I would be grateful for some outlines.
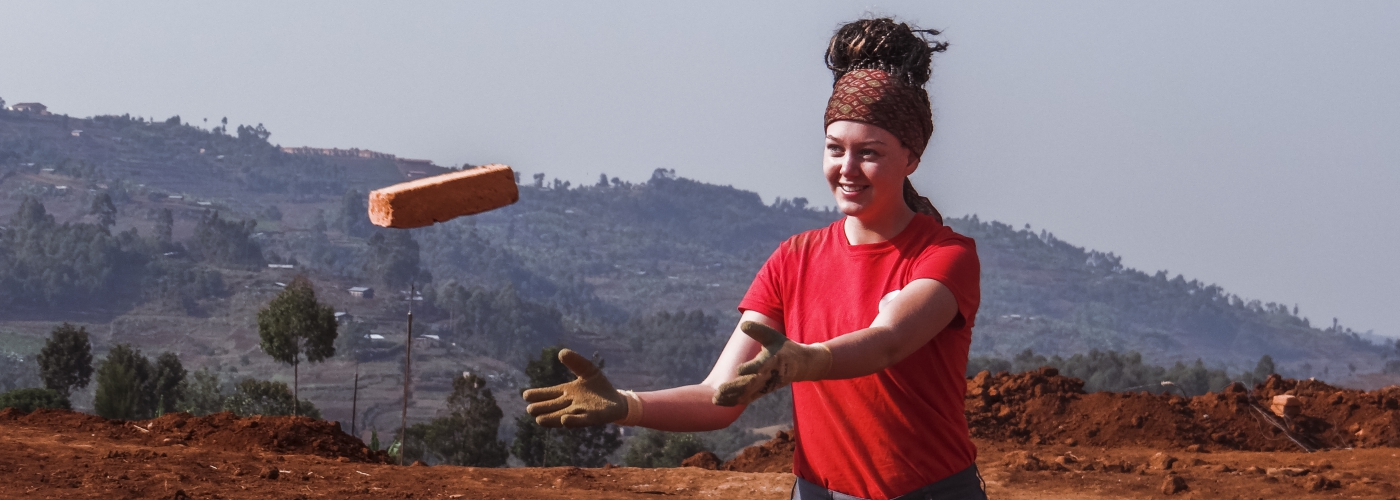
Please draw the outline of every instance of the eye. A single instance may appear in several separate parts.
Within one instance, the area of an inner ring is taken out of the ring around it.
[[[858,151],[858,155],[865,158],[874,158],[878,156],[878,152],[872,149],[862,149]]]
[[[842,147],[838,145],[834,144],[828,144],[826,147],[828,153],[834,156],[840,156],[844,151]]]

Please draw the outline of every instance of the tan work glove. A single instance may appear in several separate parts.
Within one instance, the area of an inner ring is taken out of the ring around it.
[[[539,425],[547,427],[567,427],[571,428],[593,426],[615,423],[619,425],[635,425],[641,421],[641,400],[629,391],[617,391],[598,368],[585,357],[569,349],[562,349],[558,355],[559,360],[578,378],[572,381],[551,387],[525,390],[522,395],[529,404],[526,412],[534,417]]]
[[[763,346],[763,350],[754,358],[738,367],[735,379],[720,386],[713,398],[714,404],[729,407],[752,402],[760,397],[797,381],[813,381],[823,379],[832,365],[832,354],[824,344],[804,344],[793,342],[781,333],[761,323],[746,321],[740,324],[741,330]]]

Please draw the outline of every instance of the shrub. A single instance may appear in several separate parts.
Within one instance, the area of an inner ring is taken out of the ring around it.
[[[69,400],[62,394],[55,390],[44,388],[28,388],[14,390],[0,394],[0,408],[13,408],[26,412],[31,412],[38,408],[72,409]]]

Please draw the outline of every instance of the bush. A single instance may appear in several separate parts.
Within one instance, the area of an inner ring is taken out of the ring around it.
[[[235,386],[234,393],[225,401],[225,409],[241,416],[262,415],[269,416],[294,414],[293,402],[294,398],[291,390],[285,383],[248,378],[241,381]],[[321,412],[310,402],[302,398],[295,410],[298,415],[321,419]]]
[[[406,460],[420,459],[433,463],[479,467],[503,467],[509,455],[506,443],[497,439],[498,428],[503,415],[490,390],[485,387],[485,380],[470,374],[453,380],[453,392],[447,401],[450,414],[425,424],[416,424],[408,428],[404,448]]]
[[[75,327],[67,322],[53,329],[43,348],[37,357],[40,374],[46,387],[57,392],[66,398],[74,388],[87,386],[93,372],[91,346],[88,333],[84,327]]]
[[[224,411],[228,396],[225,392],[223,384],[218,374],[211,372],[206,368],[202,368],[190,374],[188,378],[181,384],[180,392],[183,397],[178,406],[179,410],[198,416]]]
[[[148,395],[145,388],[152,375],[152,365],[137,349],[132,348],[127,344],[118,344],[111,350],[98,367],[96,375],[97,383],[93,410],[100,416],[110,419],[131,420],[149,418],[152,411]]]
[[[13,408],[26,412],[31,412],[38,408],[72,409],[69,400],[57,391],[45,388],[27,388],[14,390],[0,394],[0,408]]]

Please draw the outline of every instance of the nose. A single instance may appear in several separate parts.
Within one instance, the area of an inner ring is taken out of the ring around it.
[[[855,178],[859,176],[860,170],[859,161],[856,155],[852,154],[847,154],[841,158],[840,175],[844,178]]]

